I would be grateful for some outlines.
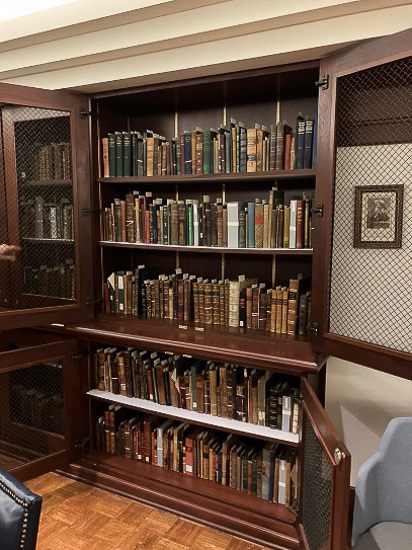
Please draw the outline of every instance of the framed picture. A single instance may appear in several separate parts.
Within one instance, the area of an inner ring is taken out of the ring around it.
[[[402,244],[403,197],[404,189],[403,185],[380,186],[359,186],[355,187],[355,216],[354,239],[354,247],[359,248],[400,248]]]

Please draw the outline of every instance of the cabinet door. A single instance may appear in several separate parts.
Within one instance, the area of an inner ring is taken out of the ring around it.
[[[61,341],[36,345],[27,345],[26,338],[16,334],[12,334],[6,338],[3,334],[1,339],[0,370],[0,469],[8,470],[22,481],[66,465],[75,457],[75,446],[82,438],[79,361],[72,356],[78,353],[78,343],[74,340]]]
[[[315,217],[314,238],[315,242],[312,322],[319,324],[319,336],[314,343],[318,351],[407,377],[412,377],[412,333],[410,326],[412,315],[412,302],[410,295],[412,280],[411,260],[412,252],[412,29],[394,35],[370,41],[323,60],[321,64],[321,75],[327,75],[329,84],[319,91],[319,125],[317,203],[324,205],[323,217]]]
[[[300,532],[304,546],[309,550],[347,550],[349,489],[350,479],[350,455],[335,430],[318,399],[306,379],[302,379],[302,434],[301,457],[301,493]]]
[[[81,111],[88,111],[88,97],[59,91],[49,91],[10,85],[0,83],[0,329],[57,322],[62,323],[84,320],[92,316],[94,308],[86,306],[86,301],[92,297],[91,234],[91,218],[82,214],[83,206],[90,207],[89,143],[88,118],[80,115]]]

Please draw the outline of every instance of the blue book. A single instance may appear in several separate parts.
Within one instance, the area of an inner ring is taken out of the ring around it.
[[[317,116],[315,113],[313,120],[313,135],[312,156],[312,161],[311,168],[316,168],[317,150],[317,143],[318,127],[318,123]]]
[[[248,242],[247,244],[248,248],[254,248],[255,244],[255,203],[253,202],[249,202],[247,207],[248,223]]]
[[[188,131],[184,131],[184,150],[185,170],[185,174],[192,174],[192,168],[191,147],[191,133]]]

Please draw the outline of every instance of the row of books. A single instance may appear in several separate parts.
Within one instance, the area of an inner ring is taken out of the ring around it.
[[[96,448],[104,452],[121,455],[129,459],[138,460],[192,477],[208,480],[233,488],[266,501],[273,502],[294,509],[297,501],[298,473],[299,464],[295,449],[280,444],[253,440],[192,425],[186,422],[168,420],[152,415],[136,413],[113,403],[96,422]]]
[[[268,427],[297,434],[299,425],[300,395],[293,378],[251,368],[185,358],[179,355],[163,354],[159,352],[140,351],[135,349],[119,350],[115,347],[99,348],[94,356],[94,379],[96,389],[130,397],[134,397],[161,404]]]
[[[246,128],[243,123],[232,118],[229,126],[221,126],[204,131],[198,127],[191,131],[185,131],[178,137],[168,139],[150,130],[141,133],[137,131],[126,131],[110,133],[102,141],[103,163],[103,172],[105,177],[186,175],[193,174],[220,174],[313,168],[316,163],[316,117],[305,116],[300,113],[296,116],[295,127],[290,127],[286,121],[271,125],[269,130],[265,125],[255,124],[253,128]]]
[[[51,395],[33,388],[33,385],[27,386],[23,384],[13,383],[10,388],[10,401],[13,405],[11,408],[11,421],[45,431],[60,434],[64,434],[64,404],[62,395],[58,393]]]
[[[267,288],[265,283],[259,283],[257,278],[247,279],[243,274],[234,280],[221,280],[198,277],[184,273],[178,268],[172,275],[158,274],[157,270],[140,265],[133,271],[117,271],[110,275],[105,286],[105,312],[110,313],[132,315],[160,319],[176,319],[182,323],[192,321],[203,326],[214,325],[260,329],[282,334],[306,336],[311,307],[310,278],[300,275],[295,279],[289,279],[289,287],[276,286],[275,288]]]
[[[73,207],[68,198],[64,198],[57,202],[46,202],[42,196],[36,196],[34,199],[22,196],[19,203],[20,223],[20,232],[23,237],[41,239],[58,239],[73,240],[74,236]]]
[[[34,161],[33,165],[34,171],[32,179],[39,181],[70,181],[72,172],[71,167],[71,145],[67,142],[62,143],[52,143],[48,145],[38,145],[34,154]]]
[[[75,297],[75,267],[73,259],[68,259],[56,265],[41,265],[37,267],[28,266],[24,268],[24,285],[25,293],[36,295],[74,299]]]
[[[103,241],[172,245],[221,247],[238,248],[308,248],[312,247],[311,220],[312,198],[302,197],[290,200],[289,204],[284,204],[284,193],[274,188],[270,190],[268,199],[257,198],[250,202],[231,201],[225,204],[221,198],[212,203],[209,195],[204,195],[200,204],[197,199],[173,200],[153,197],[151,191],[141,195],[138,190],[127,194],[124,200],[116,197],[113,203],[103,211]]]

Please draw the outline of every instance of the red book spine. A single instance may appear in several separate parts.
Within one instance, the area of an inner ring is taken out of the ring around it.
[[[297,200],[297,214],[296,237],[296,248],[299,249],[303,248],[304,234],[304,219],[303,200]]]

